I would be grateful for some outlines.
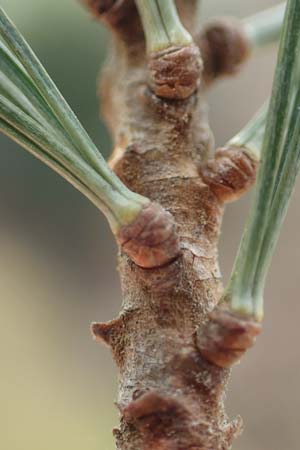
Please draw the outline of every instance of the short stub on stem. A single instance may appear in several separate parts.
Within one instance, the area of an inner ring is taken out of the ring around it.
[[[180,249],[174,221],[172,215],[166,211],[159,205],[155,203],[151,203],[144,207],[133,222],[121,228],[116,236],[122,252],[126,253],[137,265],[143,268],[156,268],[167,264],[174,260],[179,255]]]
[[[199,329],[196,334],[196,344],[200,352],[205,359],[219,367],[225,368],[229,368],[240,361],[241,357],[255,344],[256,338],[261,332],[262,327],[261,323],[257,322],[252,318],[241,315],[235,312],[228,307],[224,306],[217,306],[211,313],[209,317],[209,321],[204,327]]]

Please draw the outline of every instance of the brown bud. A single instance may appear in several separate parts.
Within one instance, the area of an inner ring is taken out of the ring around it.
[[[182,47],[172,47],[162,51],[150,54],[149,62],[150,80],[150,86],[156,95],[163,98],[174,99],[184,99],[190,97],[198,87],[200,83],[200,79],[202,68],[202,62],[198,47],[193,44]]]
[[[152,203],[144,208],[133,223],[123,227],[117,235],[117,239],[123,252],[127,254],[137,265],[143,268],[153,268],[162,266],[174,260],[179,254],[179,243],[175,228],[175,224],[172,215],[166,211],[159,205],[155,203]]]
[[[216,151],[215,158],[207,162],[207,163],[201,170],[201,174],[204,182],[209,185],[220,201],[225,202],[235,201],[254,185],[256,179],[256,175],[258,163],[240,148],[236,147],[231,148],[221,148]]]
[[[240,66],[247,58],[250,52],[250,44],[244,31],[238,20],[229,18],[221,18],[208,23],[198,39],[199,45],[204,63],[204,81],[208,83],[221,76],[226,75],[231,75],[236,73]]]
[[[237,314],[223,307],[216,307],[210,315],[210,320],[205,326],[197,331],[196,338],[197,346],[202,356],[210,362],[222,368],[229,368],[238,362],[246,351],[254,345],[257,336],[261,331],[261,324],[250,318],[248,319]]]

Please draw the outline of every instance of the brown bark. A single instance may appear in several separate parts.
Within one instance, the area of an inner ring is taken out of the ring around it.
[[[148,85],[149,71],[143,40],[128,39],[129,29],[123,24],[138,23],[131,0],[111,2],[113,9],[105,12],[105,19],[126,39],[114,41],[109,63],[103,76],[102,87],[104,114],[115,139],[115,150],[110,164],[120,178],[133,190],[146,196],[172,214],[175,222],[181,251],[172,261],[160,267],[141,268],[121,251],[118,259],[123,295],[122,310],[118,318],[106,324],[97,323],[92,326],[94,337],[110,346],[120,373],[118,404],[120,412],[120,428],[114,431],[118,450],[229,450],[241,427],[240,418],[230,422],[224,408],[224,397],[231,366],[236,361],[235,344],[239,344],[244,351],[249,347],[258,331],[255,324],[245,319],[241,320],[237,340],[233,342],[228,338],[241,318],[222,320],[210,315],[216,306],[223,290],[218,261],[217,247],[225,201],[243,193],[254,181],[255,168],[246,155],[231,150],[207,164],[212,142],[201,88],[184,100],[171,100],[158,97]],[[217,327],[217,337],[214,341],[218,346],[224,335],[229,354],[225,365],[207,354],[216,354],[215,348],[211,350],[209,337],[214,335]],[[192,30],[191,20],[197,1],[179,1],[178,5],[184,21]],[[100,12],[101,0],[85,1],[90,4]],[[218,326],[225,327],[225,333],[218,332]],[[127,15],[130,6],[131,15]]]

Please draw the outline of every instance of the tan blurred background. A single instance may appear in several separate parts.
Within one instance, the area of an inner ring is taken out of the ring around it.
[[[118,313],[120,302],[119,282],[115,268],[116,249],[104,218],[76,191],[48,169],[1,135],[0,140],[0,291],[1,305],[0,328],[0,448],[7,450],[110,450],[114,448],[111,430],[118,420],[113,401],[116,391],[116,371],[108,351],[92,342],[89,332],[90,321],[111,319]],[[232,416],[241,414],[245,422],[245,432],[233,448],[240,450],[298,450],[300,393],[299,388],[300,351],[299,306],[300,212],[299,188],[295,194],[274,260],[266,294],[266,315],[264,332],[256,347],[233,373],[227,400],[227,408]],[[98,101],[95,94],[97,74],[106,52],[107,35],[100,25],[91,20],[76,0],[1,0],[1,4],[12,17],[37,53],[89,132],[107,156],[110,148],[109,138],[104,126],[98,119]],[[254,55],[237,79],[220,81],[209,95],[211,124],[218,144],[222,144],[246,122],[267,96],[270,90],[276,54],[276,48],[269,48]],[[249,198],[227,208],[220,251],[224,277],[228,277],[249,204]],[[268,0],[211,0],[204,2],[203,13],[205,17],[222,14],[243,16],[279,2]]]

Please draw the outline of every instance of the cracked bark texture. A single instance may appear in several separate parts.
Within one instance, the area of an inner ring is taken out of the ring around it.
[[[241,419],[229,420],[224,408],[225,393],[231,366],[237,356],[222,366],[214,363],[218,358],[206,358],[200,342],[202,330],[207,339],[212,328],[210,315],[216,306],[223,290],[218,261],[217,247],[225,200],[238,197],[254,182],[255,166],[246,155],[238,155],[232,150],[219,152],[215,160],[209,159],[213,141],[207,118],[205,102],[201,88],[184,100],[170,100],[157,97],[149,86],[149,68],[137,13],[132,0],[118,1],[84,0],[96,14],[113,28],[115,34],[107,66],[102,75],[101,90],[104,108],[103,112],[114,138],[115,148],[110,163],[115,172],[129,188],[149,198],[172,214],[176,225],[181,255],[165,266],[142,269],[120,251],[118,266],[123,296],[121,315],[110,322],[92,324],[92,330],[95,337],[109,346],[119,370],[119,392],[117,402],[120,413],[120,427],[114,430],[118,450],[230,450],[234,438],[241,432]],[[193,22],[198,1],[177,1],[183,22],[191,32],[196,33]],[[217,65],[204,59],[204,78],[206,63],[209,71]],[[219,52],[206,52],[206,58]],[[234,50],[232,42],[230,49],[231,59]],[[244,329],[248,329],[243,320]]]

